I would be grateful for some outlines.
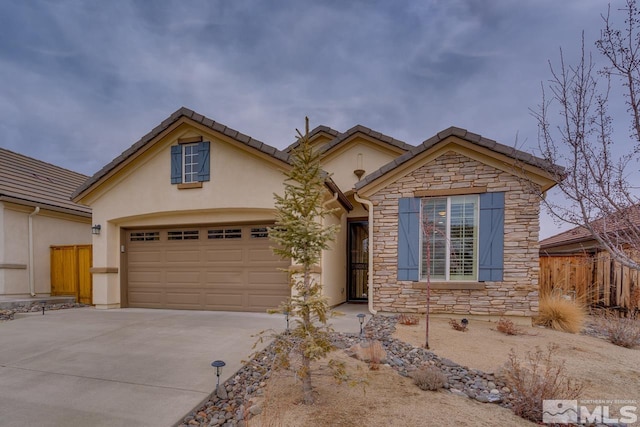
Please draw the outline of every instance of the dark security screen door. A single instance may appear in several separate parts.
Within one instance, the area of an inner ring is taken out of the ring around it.
[[[368,268],[368,221],[355,221],[347,223],[349,232],[348,237],[348,301],[363,301],[367,300]]]

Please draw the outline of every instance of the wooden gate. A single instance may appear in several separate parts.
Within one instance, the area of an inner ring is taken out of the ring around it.
[[[92,276],[90,272],[92,265],[92,245],[71,245],[67,246],[51,246],[51,296],[67,295],[71,295],[75,296],[77,302],[85,304],[92,304]]]

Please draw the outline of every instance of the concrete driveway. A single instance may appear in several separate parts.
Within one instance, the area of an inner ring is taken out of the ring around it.
[[[14,321],[0,322],[0,426],[34,425],[47,426],[171,426],[208,396],[215,387],[215,374],[210,362],[219,359],[227,362],[221,382],[235,373],[241,366],[241,360],[249,358],[255,339],[251,336],[266,328],[284,329],[285,323],[283,316],[257,313],[240,313],[135,309],[99,310],[85,308],[18,315]],[[363,306],[343,306],[347,315],[332,321],[337,331],[357,332],[359,327],[354,313],[367,311]]]

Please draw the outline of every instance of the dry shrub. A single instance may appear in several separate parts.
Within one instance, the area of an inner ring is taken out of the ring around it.
[[[603,333],[611,343],[621,347],[630,348],[640,345],[640,320],[629,318],[622,318],[611,312],[606,312],[599,315],[596,319],[597,327],[601,333]]]
[[[455,319],[450,319],[449,323],[452,327],[454,329],[458,331],[462,331],[465,332],[467,331],[467,327],[465,324],[461,324],[456,321]]]
[[[571,333],[577,333],[581,331],[584,321],[586,313],[584,307],[574,301],[562,297],[557,295],[548,295],[540,298],[539,314],[535,320],[535,323],[551,329],[564,331]]]
[[[553,358],[554,352],[559,348],[555,345],[549,345],[546,352],[537,347],[535,352],[528,352],[524,360],[519,360],[512,348],[503,371],[507,385],[512,391],[513,396],[512,403],[512,408],[515,414],[521,417],[537,423],[542,422],[542,404],[544,399],[576,400],[585,389],[585,382],[568,377],[563,359],[559,361]]]
[[[502,317],[498,320],[496,328],[498,331],[507,335],[519,335],[523,334],[523,331],[516,327],[516,325],[509,319]]]
[[[377,340],[372,340],[374,341],[370,341],[368,347],[363,348],[369,361],[369,366],[370,370],[378,370],[380,363],[386,359],[386,353],[383,347],[381,342]]]
[[[402,313],[404,314],[400,314],[398,318],[398,322],[403,325],[415,325],[419,324],[419,317],[416,315],[406,314]]]
[[[430,367],[423,368],[416,371],[411,374],[414,384],[423,390],[435,391],[443,387],[447,380],[446,375],[439,369],[433,366],[428,366]]]

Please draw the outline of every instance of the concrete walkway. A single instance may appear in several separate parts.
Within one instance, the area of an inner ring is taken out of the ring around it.
[[[250,355],[255,340],[252,336],[263,329],[271,328],[281,331],[285,326],[284,316],[252,313],[210,312],[165,310],[124,309],[102,311],[91,308],[82,308],[16,315],[16,320],[0,323],[0,426],[32,425],[45,426],[171,426],[210,394],[215,386],[215,374],[210,362],[219,359],[227,363],[221,381],[231,376],[242,366],[241,361]],[[329,321],[338,332],[359,332],[357,313],[367,313],[366,305],[344,305],[337,309],[346,314]]]

